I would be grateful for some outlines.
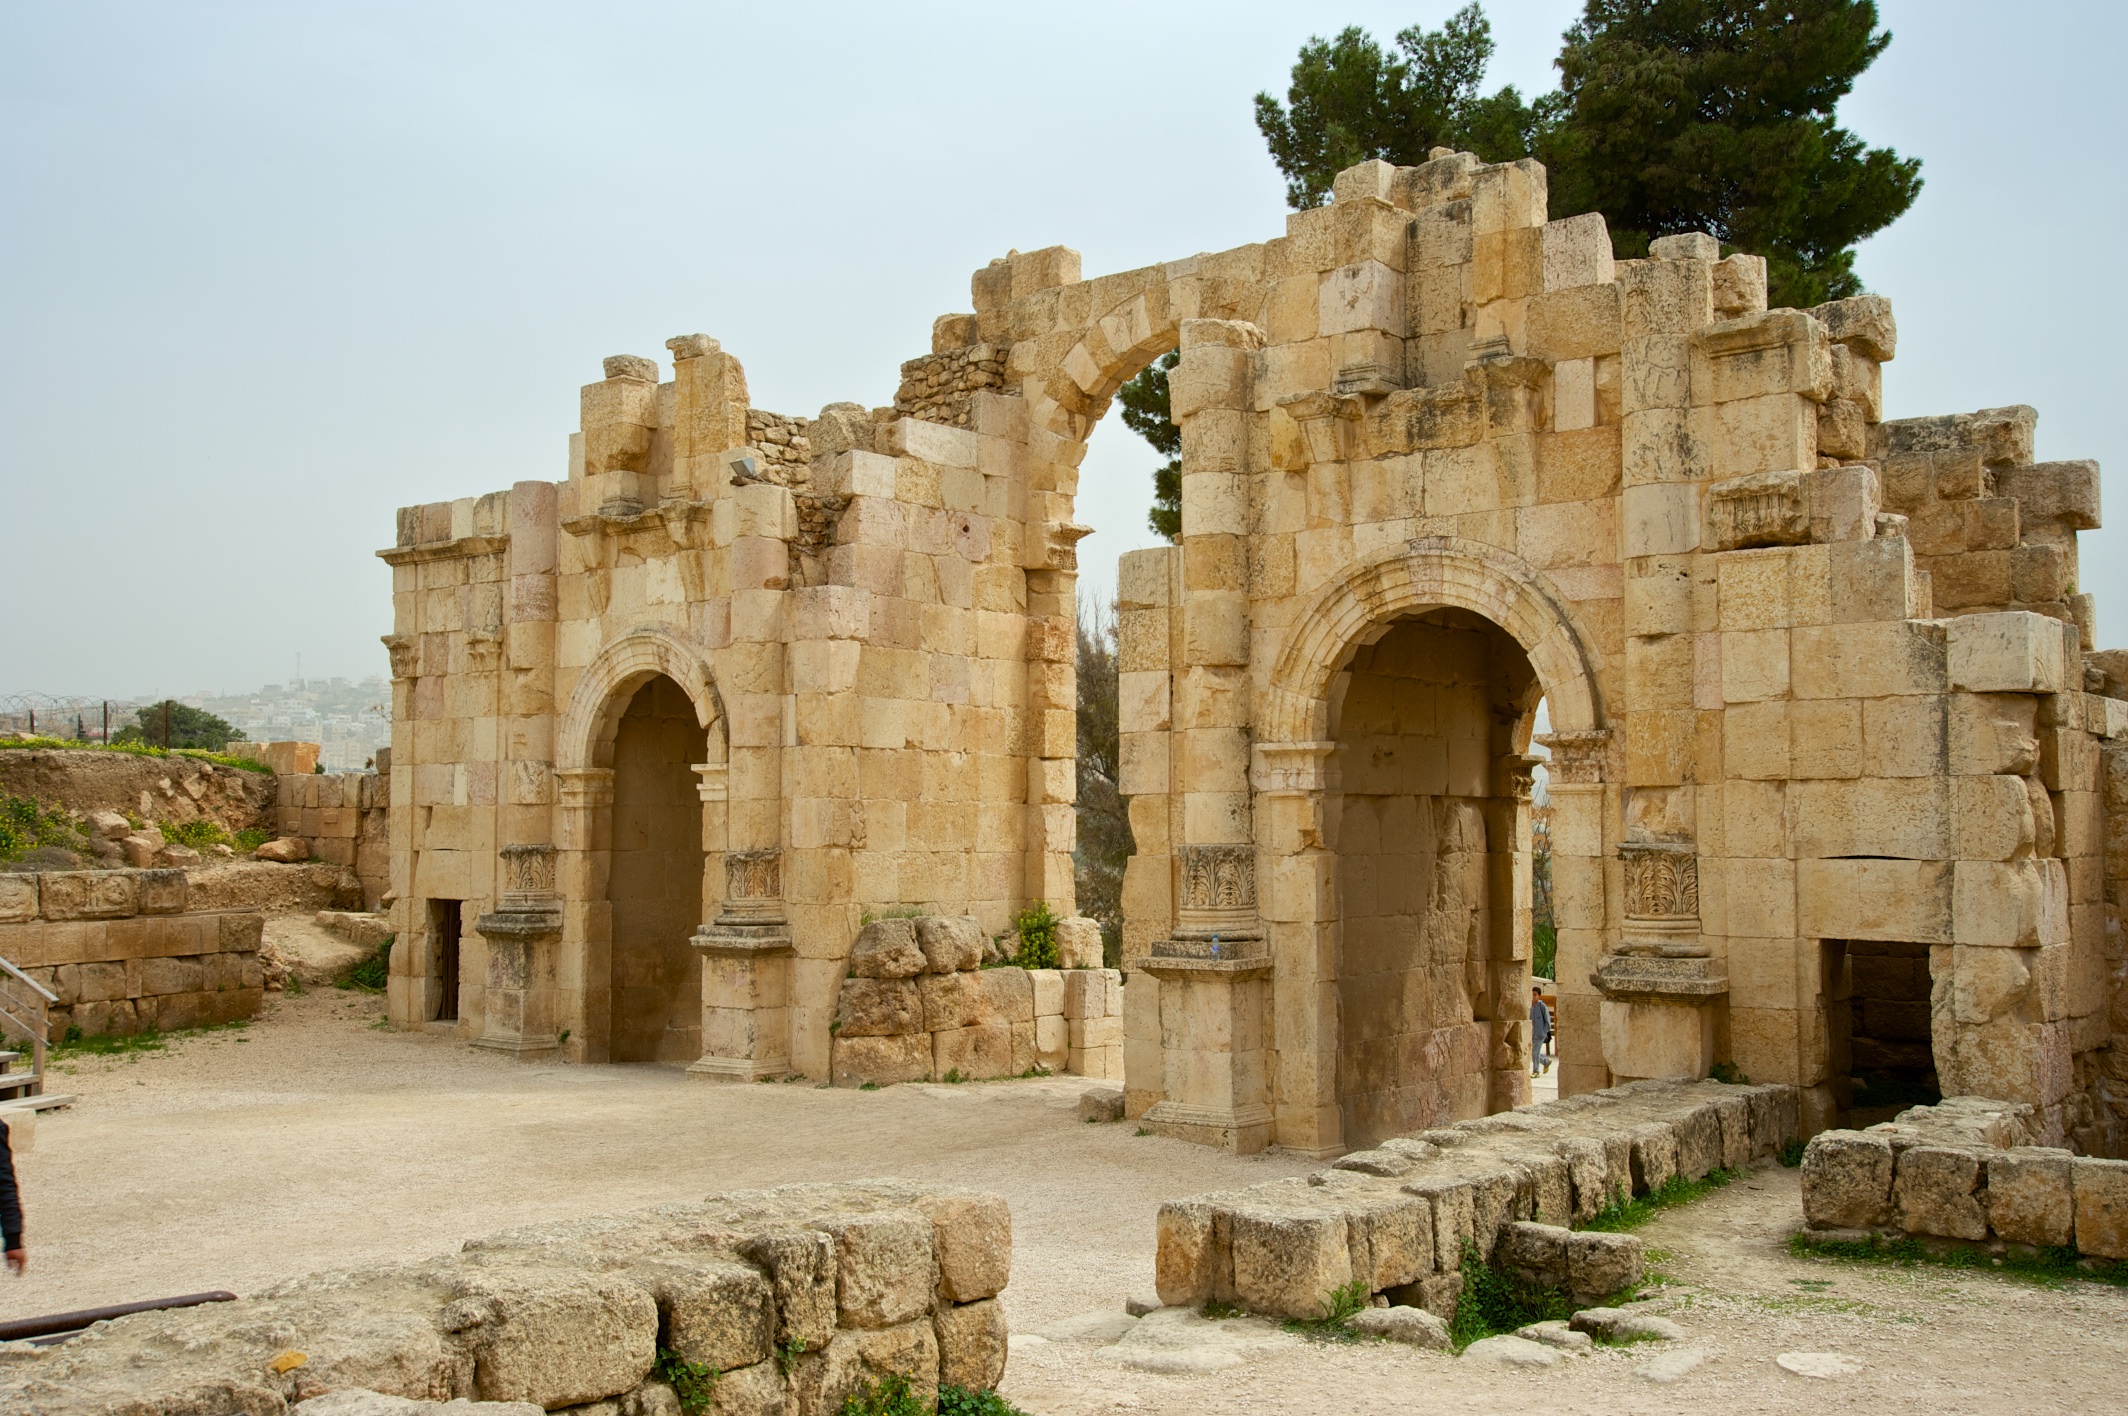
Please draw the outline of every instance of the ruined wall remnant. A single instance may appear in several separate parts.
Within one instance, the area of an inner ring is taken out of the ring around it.
[[[1011,1272],[1011,1227],[1006,1203],[996,1196],[887,1180],[728,1193],[707,1200],[505,1231],[473,1239],[452,1255],[297,1278],[234,1302],[134,1315],[101,1324],[57,1347],[23,1347],[0,1376],[0,1405],[58,1416],[125,1410],[273,1412],[331,1391],[368,1391],[415,1401],[522,1402],[551,1410],[611,1401],[619,1410],[678,1411],[681,1404],[653,1367],[661,1352],[712,1374],[717,1411],[833,1411],[884,1377],[900,1375],[927,1406],[943,1382],[974,1390],[994,1388],[1005,1368],[1007,1332],[1000,1297]]]
[[[1408,168],[1364,162],[1265,243],[1086,280],[1068,249],[1014,252],[973,274],[970,311],[942,316],[888,409],[834,403],[806,422],[752,410],[739,362],[707,335],[670,340],[671,368],[620,355],[585,389],[565,479],[401,511],[394,565],[393,1017],[412,1025],[436,1017],[445,951],[426,921],[464,917],[460,1030],[508,1052],[613,1056],[615,731],[629,697],[658,674],[679,686],[700,730],[702,1014],[702,1075],[832,1074],[842,984],[866,913],[968,915],[993,934],[1034,901],[1071,914],[1077,468],[1121,384],[1166,353],[1182,450],[1180,543],[1124,557],[1119,588],[1122,783],[1137,849],[1124,883],[1125,1105],[1148,1130],[1249,1151],[1274,1142],[1322,1155],[1527,1100],[1531,793],[1540,760],[1552,809],[1562,1093],[1728,1068],[1796,1090],[1805,1133],[1838,1123],[1871,1059],[1900,1058],[1896,1082],[2030,1103],[2040,1139],[2104,1153],[2124,1145],[2128,1075],[2112,1022],[2121,985],[2128,678],[2077,581],[2076,534],[2099,520],[2094,466],[2033,461],[2031,409],[1885,422],[1882,385],[1897,329],[1881,297],[1769,310],[1763,260],[1684,233],[1619,262],[1599,215],[1548,221],[1543,167],[1456,154]],[[1900,994],[1854,1001],[1855,961],[1898,957]]]
[[[251,1018],[263,999],[264,976],[259,957],[264,917],[255,909],[222,909],[188,898],[187,872],[181,869],[127,869],[0,874],[0,954],[58,997],[48,1013],[48,1037],[55,1042],[75,1026],[90,1036],[173,1030]]]

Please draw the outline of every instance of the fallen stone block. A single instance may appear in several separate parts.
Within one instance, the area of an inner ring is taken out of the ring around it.
[[[849,963],[850,972],[858,978],[885,979],[907,979],[923,973],[928,965],[927,957],[919,945],[915,921],[907,919],[874,920],[863,926],[852,948]]]
[[[1574,1231],[1569,1234],[1565,1247],[1567,1266],[1566,1289],[1575,1300],[1585,1301],[1609,1297],[1640,1282],[1643,1272],[1643,1243],[1636,1235],[1595,1231]]]
[[[1565,1320],[1549,1320],[1519,1328],[1514,1335],[1529,1341],[1533,1341],[1566,1352],[1585,1352],[1593,1349],[1594,1341],[1588,1334],[1573,1330]]]
[[[967,917],[929,916],[915,921],[916,941],[925,959],[925,967],[932,973],[940,974],[979,969],[982,959],[985,939],[977,922]]]
[[[1081,1094],[1078,1104],[1078,1114],[1083,1121],[1104,1123],[1122,1120],[1124,1115],[1124,1095],[1121,1087],[1090,1087]]]
[[[1448,1324],[1438,1316],[1421,1308],[1409,1306],[1390,1306],[1365,1309],[1347,1319],[1345,1325],[1352,1330],[1369,1336],[1436,1350],[1445,1350],[1451,1345]]]
[[[2076,1247],[2086,1256],[2113,1259],[2128,1259],[2128,1161],[2077,1157],[2072,1164]]]
[[[297,837],[281,837],[264,843],[253,851],[253,858],[262,861],[284,864],[298,864],[309,860],[312,852],[308,841]]]
[[[963,1304],[993,1297],[1008,1285],[1012,1258],[1011,1216],[1006,1202],[997,1195],[971,1193],[923,1198],[916,1206],[931,1222],[938,1269],[940,1293],[954,1303]]]
[[[1517,1336],[1495,1336],[1472,1343],[1463,1350],[1461,1359],[1474,1365],[1529,1369],[1555,1367],[1562,1359],[1557,1348]]]

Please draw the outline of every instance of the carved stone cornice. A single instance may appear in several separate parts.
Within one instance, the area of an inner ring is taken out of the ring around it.
[[[614,794],[614,773],[611,769],[595,768],[556,769],[555,775],[559,801],[564,810],[584,810],[612,804]]]
[[[698,777],[698,797],[703,803],[723,802],[728,799],[729,763],[704,763],[691,765],[691,769]]]
[[[507,534],[493,535],[476,535],[403,547],[386,548],[375,553],[378,557],[395,566],[491,554],[506,550],[511,542]]]
[[[1313,741],[1289,743],[1261,743],[1254,746],[1251,778],[1255,790],[1266,795],[1313,794],[1333,789],[1336,774],[1334,756],[1337,746],[1334,742]]]

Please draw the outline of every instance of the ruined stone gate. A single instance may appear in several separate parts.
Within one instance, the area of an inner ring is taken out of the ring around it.
[[[1534,714],[1547,705],[1562,1092],[1728,1065],[1802,1090],[1804,1134],[1904,1085],[2033,1102],[2050,1141],[2119,1150],[2120,812],[2128,803],[2128,665],[2095,644],[2093,604],[2077,590],[2076,532],[2099,524],[2094,463],[2034,464],[2031,409],[1884,423],[1879,369],[1896,348],[1889,302],[1867,295],[1806,311],[1766,309],[1764,262],[1687,234],[1616,262],[1599,216],[1547,222],[1543,169],[1445,154],[1415,169],[1363,163],[1273,241],[1085,281],[1070,250],[1016,253],[974,274],[974,313],[943,316],[889,409],[835,403],[808,421],[749,408],[740,364],[704,335],[673,338],[670,381],[649,358],[615,357],[585,390],[566,479],[401,511],[394,565],[393,1018],[408,1027],[443,1020],[492,1047],[590,1060],[679,1059],[717,1076],[827,1075],[837,993],[862,920],[903,910],[968,914],[995,932],[1031,900],[1072,913],[1075,493],[1087,436],[1120,385],[1168,350],[1183,448],[1181,543],[1125,557],[1120,584],[1124,781],[1137,847],[1125,885],[1125,992],[1120,1045],[1129,1111],[1155,1130],[1234,1147],[1331,1152],[1527,1100]]]

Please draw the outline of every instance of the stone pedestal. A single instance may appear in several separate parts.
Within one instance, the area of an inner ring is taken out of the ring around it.
[[[1165,1097],[1145,1112],[1142,1123],[1152,1132],[1244,1154],[1259,1152],[1271,1142],[1274,1118],[1268,1099],[1264,1003],[1272,962],[1252,940],[1253,952],[1234,958],[1223,944],[1203,944],[1194,953],[1189,942],[1170,940],[1156,946],[1141,968],[1160,982],[1160,1015]]]
[[[1614,1081],[1645,1079],[1697,1080],[1706,1077],[1713,1067],[1716,1012],[1729,991],[1726,968],[1700,939],[1696,846],[1688,841],[1629,842],[1618,849],[1624,866],[1625,940],[1589,977],[1601,996],[1599,1028],[1604,1060]]]
[[[710,1080],[748,1081],[789,1075],[789,1003],[792,938],[780,895],[780,850],[729,851],[726,856],[727,898],[716,922],[697,930],[690,942],[703,956],[703,1056],[688,1067],[690,1074]]]
[[[502,848],[507,888],[503,891],[499,910],[478,917],[473,927],[489,944],[484,1010],[485,1028],[472,1045],[532,1060],[556,1054],[560,1045],[556,1030],[556,952],[563,930],[561,898],[555,889],[556,848],[550,844],[517,844]]]

